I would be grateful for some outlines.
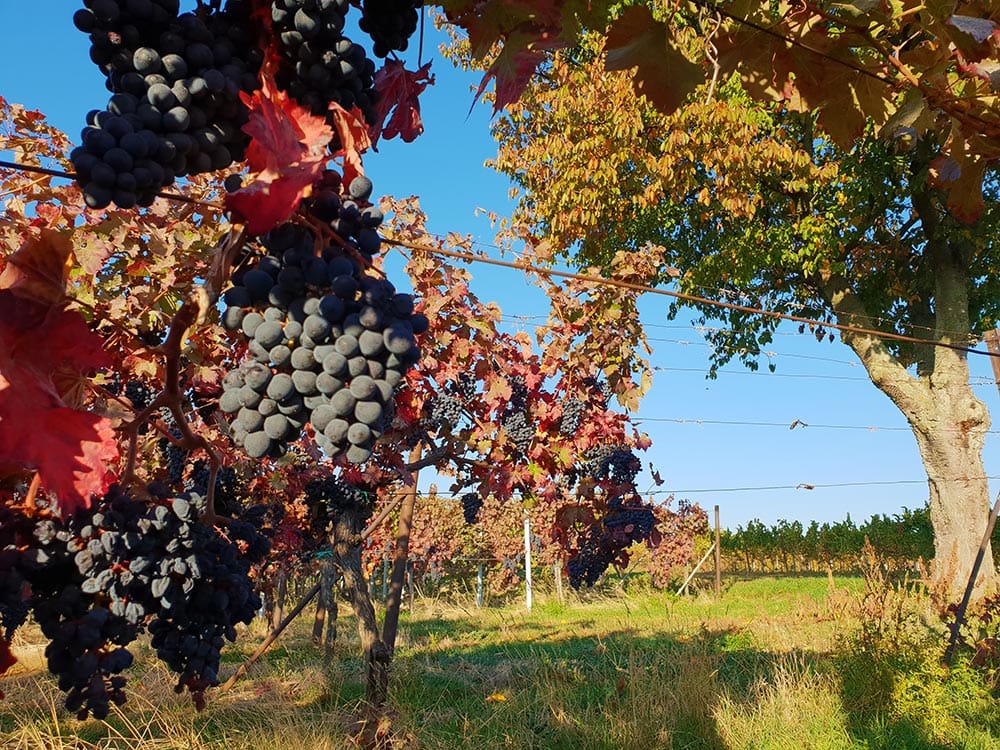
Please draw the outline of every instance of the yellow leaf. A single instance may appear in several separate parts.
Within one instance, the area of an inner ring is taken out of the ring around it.
[[[502,702],[506,702],[508,699],[506,695],[502,692],[496,692],[485,698],[486,703]]]

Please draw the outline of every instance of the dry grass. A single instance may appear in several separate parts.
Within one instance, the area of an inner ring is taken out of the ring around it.
[[[337,651],[330,659],[310,641],[311,617],[302,618],[230,693],[211,696],[207,710],[196,713],[187,697],[174,693],[172,676],[141,646],[131,673],[127,705],[103,721],[76,721],[60,708],[61,696],[44,668],[41,649],[28,630],[15,646],[21,660],[3,684],[8,699],[0,704],[0,747],[4,750],[164,750],[336,750],[359,747],[362,732],[379,748],[526,748],[766,750],[843,748],[941,750],[939,727],[946,726],[958,740],[948,746],[1000,750],[1000,729],[983,720],[971,730],[987,703],[948,720],[907,724],[905,736],[899,730],[900,707],[918,705],[923,675],[901,675],[898,710],[853,715],[845,706],[844,696],[871,690],[861,677],[839,674],[837,631],[854,629],[843,587],[829,592],[825,579],[752,581],[732,586],[719,602],[704,596],[681,600],[654,593],[573,596],[564,606],[542,596],[531,614],[519,605],[486,610],[436,600],[419,602],[414,615],[404,617],[387,715],[366,721],[361,709],[362,671],[353,619],[341,618]],[[982,695],[968,678],[961,684],[962,696],[953,696],[957,682],[945,674],[928,676],[938,690],[926,692],[939,713],[951,711],[959,697]],[[264,636],[264,626],[255,624],[224,657],[223,676],[231,672]],[[858,678],[852,694],[845,681]]]

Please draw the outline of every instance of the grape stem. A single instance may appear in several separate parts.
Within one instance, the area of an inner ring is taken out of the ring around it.
[[[128,438],[128,452],[123,484],[132,484],[136,462],[138,430],[141,425],[148,423],[152,415],[164,407],[168,408],[173,416],[181,435],[174,443],[189,450],[202,449],[208,454],[210,470],[205,506],[199,519],[204,523],[216,526],[221,520],[215,511],[214,501],[215,485],[221,461],[218,454],[206,440],[193,432],[183,410],[183,392],[180,385],[181,349],[187,330],[193,325],[204,320],[211,305],[211,297],[206,288],[194,289],[172,318],[166,339],[153,350],[164,357],[165,385],[145,409],[136,414],[133,419],[122,428]]]

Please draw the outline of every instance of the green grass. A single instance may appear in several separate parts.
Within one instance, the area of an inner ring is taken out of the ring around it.
[[[483,609],[418,599],[413,615],[404,612],[392,676],[391,701],[380,733],[387,748],[637,748],[755,750],[862,748],[866,750],[962,748],[1000,750],[1000,708],[980,674],[963,663],[948,671],[939,665],[939,635],[925,626],[863,639],[856,613],[862,587],[857,579],[837,579],[833,590],[825,577],[758,578],[729,583],[718,602],[707,596],[681,599],[648,590],[570,596],[565,605],[544,597],[529,614],[517,601],[504,608]],[[128,705],[104,722],[78,722],[59,709],[60,697],[30,641],[18,644],[25,657],[4,684],[8,699],[0,704],[0,748],[194,748],[322,750],[354,746],[364,679],[353,618],[341,617],[336,652],[328,658],[310,640],[311,618],[308,614],[294,624],[273,649],[227,694],[213,696],[206,711],[197,714],[186,697],[173,694],[170,676],[144,649],[132,670]],[[256,647],[264,633],[257,625],[225,656],[223,676]]]

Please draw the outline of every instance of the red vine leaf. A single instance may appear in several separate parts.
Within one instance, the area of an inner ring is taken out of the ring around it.
[[[545,58],[544,53],[529,47],[525,44],[517,44],[508,39],[501,52],[485,74],[475,94],[473,105],[483,93],[491,80],[495,79],[496,90],[493,110],[494,114],[518,100],[526,88],[537,67]]]
[[[411,142],[424,131],[420,111],[419,96],[428,85],[432,85],[436,79],[429,72],[431,61],[416,71],[406,71],[402,61],[394,60],[386,60],[385,65],[375,74],[374,84],[379,94],[377,106],[378,119],[370,128],[372,147],[376,145],[381,136],[388,140],[398,136],[406,143]]]
[[[681,106],[688,95],[704,81],[704,74],[700,67],[686,58],[673,43],[666,24],[655,20],[649,8],[642,6],[630,6],[609,28],[606,46],[607,54],[605,68],[610,71],[636,69],[632,81],[637,95],[643,95],[662,112],[669,114]]]
[[[17,298],[11,290],[0,290],[0,465],[37,469],[45,487],[56,494],[63,511],[89,505],[91,495],[104,493],[113,480],[112,466],[119,456],[111,421],[91,413],[73,409],[64,401],[64,392],[59,386],[89,370],[111,364],[102,348],[102,340],[88,328],[82,316],[61,306],[48,306]]]
[[[324,119],[313,115],[276,87],[269,69],[266,65],[261,74],[262,88],[251,95],[244,93],[240,96],[249,109],[249,120],[242,130],[253,138],[247,149],[247,162],[256,175],[244,188],[226,195],[226,207],[254,234],[261,234],[289,218],[323,171],[328,159],[326,149],[334,135]]]
[[[343,159],[343,183],[349,186],[354,178],[364,174],[361,154],[372,147],[372,141],[361,110],[355,106],[349,111],[336,102],[331,102],[330,108],[341,147],[334,156]]]
[[[50,304],[60,303],[65,297],[66,281],[73,247],[69,235],[48,229],[42,229],[36,234],[32,234],[25,239],[19,249],[10,256],[0,257],[0,289],[7,289],[17,296]]]

